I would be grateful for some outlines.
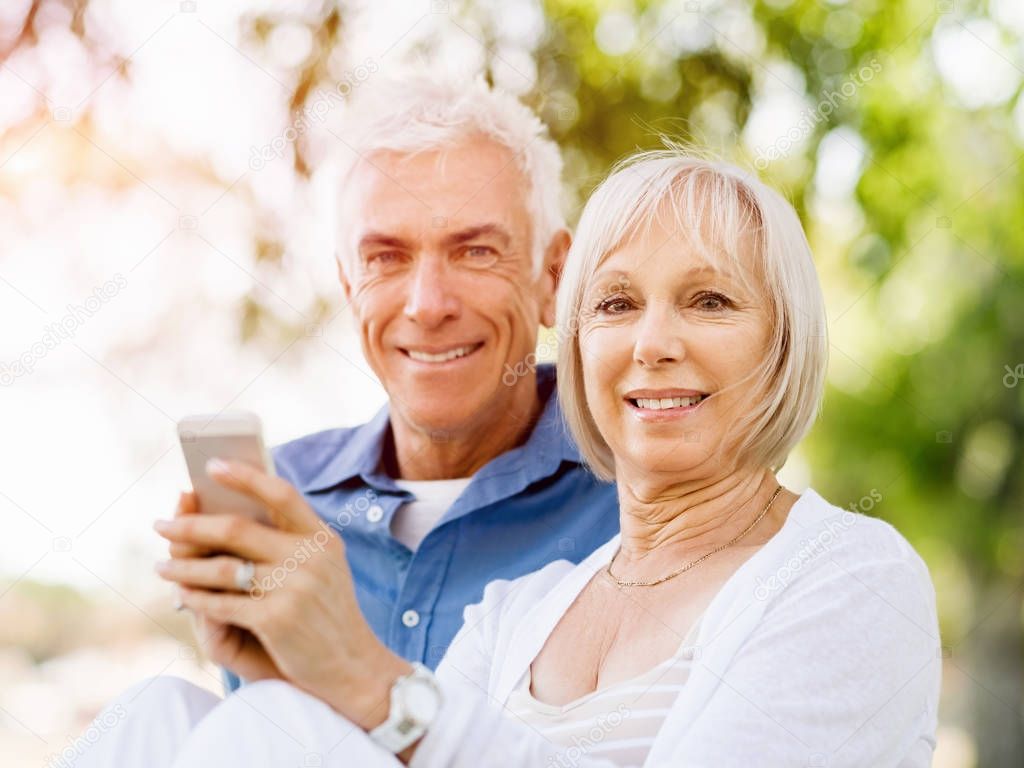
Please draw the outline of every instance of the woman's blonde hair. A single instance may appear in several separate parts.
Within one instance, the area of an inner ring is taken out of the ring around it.
[[[731,272],[748,280],[760,278],[759,292],[768,298],[771,334],[763,364],[751,375],[757,380],[752,391],[765,394],[731,427],[738,435],[739,462],[778,470],[814,422],[822,396],[828,352],[823,299],[809,246],[798,217],[790,203],[754,175],[728,163],[698,156],[692,151],[668,144],[669,149],[641,152],[617,164],[586,204],[562,275],[558,298],[558,391],[564,417],[588,466],[602,479],[611,480],[615,474],[615,459],[593,418],[586,400],[579,342],[579,327],[591,278],[608,255],[629,239],[641,237],[656,220],[681,235],[713,266],[726,259]],[[753,241],[754,269],[741,262],[742,245]]]

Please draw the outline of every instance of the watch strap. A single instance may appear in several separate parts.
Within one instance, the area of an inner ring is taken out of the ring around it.
[[[426,666],[414,661],[412,672],[399,678],[393,683],[390,694],[390,706],[387,720],[369,732],[370,738],[383,748],[395,754],[399,753],[423,736],[431,723],[417,721],[406,709],[403,692],[409,684],[425,684],[434,690],[438,699],[438,710],[440,706],[441,691],[433,674]]]

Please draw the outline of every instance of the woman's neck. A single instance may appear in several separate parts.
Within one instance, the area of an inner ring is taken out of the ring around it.
[[[644,578],[658,575],[647,571],[655,571],[667,564],[678,563],[680,559],[698,556],[728,542],[754,521],[779,485],[771,472],[763,469],[734,472],[725,477],[677,483],[658,488],[631,483],[629,478],[618,477],[621,535],[621,550],[616,559],[616,574],[623,578]]]

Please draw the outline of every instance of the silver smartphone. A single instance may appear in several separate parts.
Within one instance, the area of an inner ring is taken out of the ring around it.
[[[274,466],[263,439],[261,422],[255,414],[241,411],[213,414],[201,414],[186,416],[177,423],[178,435],[193,488],[198,497],[200,513],[243,515],[270,525],[270,520],[262,503],[213,481],[206,473],[206,463],[211,457],[247,463],[273,476]]]

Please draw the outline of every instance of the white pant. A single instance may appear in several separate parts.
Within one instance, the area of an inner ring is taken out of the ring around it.
[[[392,755],[374,744],[363,731],[321,701],[283,681],[263,681],[247,684],[225,699],[176,677],[155,677],[130,688],[103,710],[86,732],[52,763],[53,768],[188,768],[208,766],[217,768],[269,766],[276,768],[402,768],[402,764]]]

